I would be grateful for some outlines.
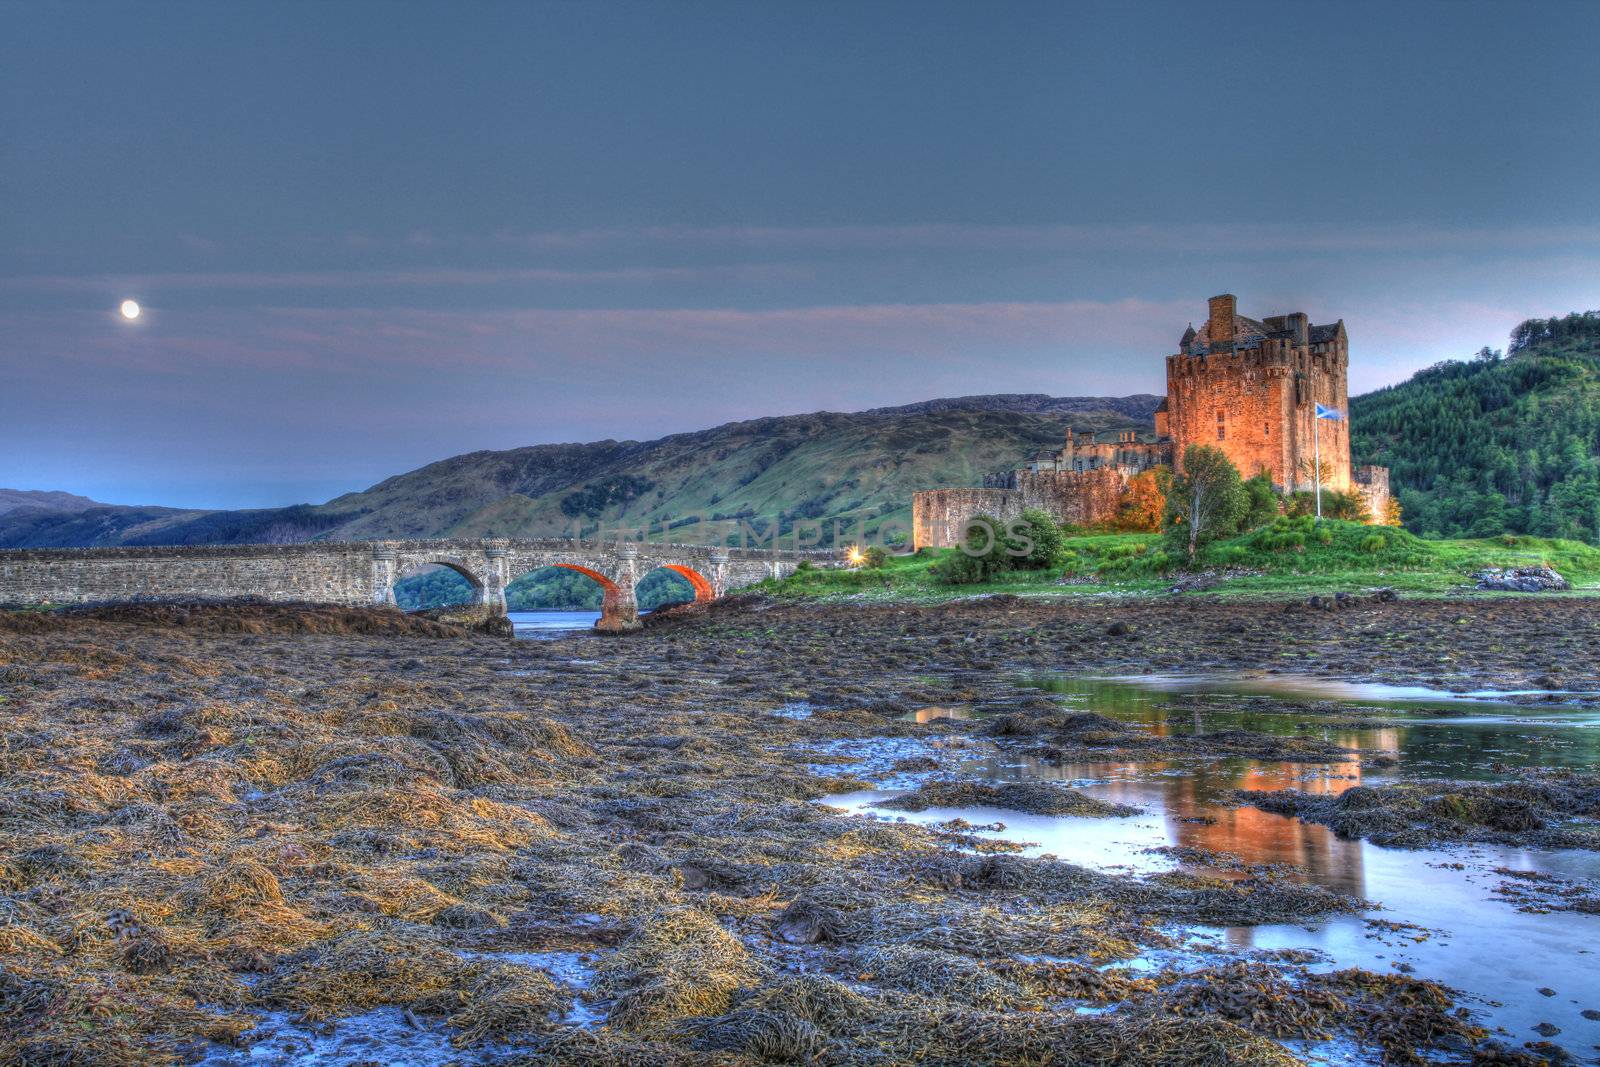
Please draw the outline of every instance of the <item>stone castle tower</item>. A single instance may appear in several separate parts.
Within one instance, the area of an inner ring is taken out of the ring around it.
[[[1353,487],[1349,435],[1347,382],[1348,342],[1343,320],[1330,325],[1314,325],[1300,312],[1257,320],[1238,315],[1235,296],[1226,294],[1210,298],[1208,319],[1198,331],[1191,326],[1181,337],[1178,353],[1167,358],[1167,399],[1156,414],[1156,434],[1172,441],[1172,460],[1181,466],[1183,451],[1190,445],[1210,445],[1221,449],[1246,478],[1266,470],[1276,485],[1293,490],[1311,489],[1315,483],[1314,442],[1319,432],[1324,489],[1347,491]],[[1343,419],[1315,421],[1316,404],[1339,411]]]

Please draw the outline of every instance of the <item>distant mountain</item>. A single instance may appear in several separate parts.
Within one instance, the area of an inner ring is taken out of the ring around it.
[[[924,488],[980,484],[983,474],[1009,467],[1041,447],[1058,446],[1068,425],[1081,430],[1148,428],[1161,397],[1071,398],[1020,394],[953,398],[859,413],[818,413],[757,419],[654,440],[544,445],[455,456],[322,504],[243,511],[198,511],[100,506],[73,513],[0,515],[0,547],[279,542],[437,536],[554,536],[618,525],[686,528],[702,522],[777,521],[784,530],[805,519],[849,519],[869,532],[890,519],[909,526],[911,493]]]
[[[0,488],[0,516],[18,509],[30,508],[49,511],[78,511],[99,505],[89,498],[61,491],[21,490]]]

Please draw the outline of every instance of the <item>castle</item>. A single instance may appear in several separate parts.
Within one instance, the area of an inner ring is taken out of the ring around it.
[[[1226,294],[1209,299],[1208,318],[1198,331],[1191,324],[1166,362],[1167,394],[1154,415],[1154,434],[1125,430],[1099,435],[1068,430],[1063,449],[1031,455],[1022,467],[987,477],[983,488],[936,489],[913,495],[914,547],[951,547],[959,542],[971,517],[984,512],[1008,522],[1027,508],[1040,508],[1071,525],[1092,526],[1110,522],[1116,515],[1132,477],[1161,464],[1179,468],[1187,446],[1203,444],[1221,449],[1246,478],[1265,470],[1280,490],[1314,489],[1318,435],[1324,490],[1359,492],[1373,517],[1383,517],[1389,502],[1388,469],[1380,467],[1351,468],[1348,418],[1316,420],[1318,404],[1347,416],[1348,339],[1343,321],[1316,326],[1300,311],[1259,320],[1238,315],[1236,297]]]

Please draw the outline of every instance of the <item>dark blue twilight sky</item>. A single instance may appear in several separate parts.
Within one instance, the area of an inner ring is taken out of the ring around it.
[[[1392,382],[1433,361],[1500,344],[1516,321],[1600,304],[1600,3],[1042,3],[76,3],[0,4],[0,486],[69,489],[113,501],[242,507],[320,499],[457,452],[552,441],[649,437],[757,415],[870,406],[994,390],[1103,395],[1162,389],[1163,358],[1210,294],[1230,289],[1253,316],[1299,309],[1350,327],[1353,391]],[[129,296],[147,307],[137,324],[118,320],[116,304]]]

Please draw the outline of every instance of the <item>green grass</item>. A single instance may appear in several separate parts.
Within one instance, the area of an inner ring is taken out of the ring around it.
[[[1006,572],[983,584],[953,586],[938,582],[930,567],[950,550],[929,550],[917,555],[892,557],[882,569],[814,569],[756,587],[778,597],[891,601],[935,601],[998,592],[1037,596],[1140,595],[1164,593],[1191,571],[1223,573],[1206,594],[1238,597],[1287,598],[1342,591],[1358,593],[1387,586],[1412,596],[1483,595],[1472,589],[1471,574],[1486,567],[1549,564],[1581,591],[1600,592],[1600,549],[1575,541],[1521,535],[1459,540],[1423,540],[1401,529],[1342,522],[1281,519],[1270,526],[1205,547],[1192,571],[1155,534],[1101,534],[1068,537],[1062,565],[1047,570]]]

